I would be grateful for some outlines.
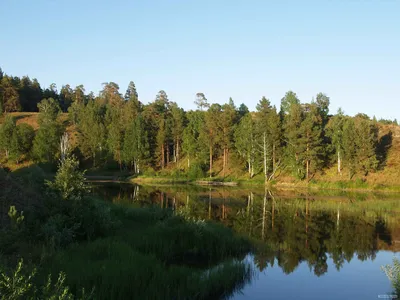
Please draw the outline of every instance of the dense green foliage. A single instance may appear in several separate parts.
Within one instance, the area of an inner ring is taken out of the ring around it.
[[[49,162],[54,164],[59,157],[58,146],[61,135],[66,126],[58,118],[60,111],[69,112],[69,122],[75,125],[78,133],[74,151],[76,156],[88,166],[100,168],[105,166],[128,170],[135,175],[168,169],[187,177],[210,175],[224,178],[232,165],[239,166],[248,171],[250,178],[261,173],[266,181],[272,181],[283,170],[300,179],[311,180],[318,171],[322,171],[337,164],[338,174],[346,173],[350,179],[356,174],[364,176],[382,166],[380,162],[385,156],[382,152],[383,147],[378,137],[378,122],[361,113],[354,117],[346,116],[340,109],[336,115],[329,114],[330,98],[321,92],[310,103],[302,103],[293,91],[287,92],[281,101],[280,111],[264,96],[258,103],[255,112],[250,112],[244,103],[237,108],[231,98],[224,104],[210,104],[203,93],[197,93],[195,103],[199,109],[186,112],[174,102],[170,101],[165,91],[161,89],[153,102],[146,104],[141,103],[134,83],[130,82],[124,97],[120,92],[118,84],[111,82],[104,83],[103,88],[97,97],[92,93],[86,94],[83,85],[73,89],[67,84],[58,92],[54,84],[42,91],[36,80],[31,81],[28,77],[19,78],[4,75],[1,85],[3,112],[18,111],[39,111],[39,127],[31,146],[32,131],[26,127],[15,130],[15,122],[7,115],[0,131],[0,147],[6,158],[18,162],[30,156],[39,162]],[[381,121],[386,124],[391,123],[387,120]],[[190,167],[194,163],[195,171]]]
[[[35,204],[30,206],[26,203],[20,203],[20,197],[25,201],[29,201],[28,195],[23,192],[11,198],[9,192],[18,192],[18,175],[0,173],[0,184],[12,185],[12,190],[4,189],[0,190],[0,198],[4,205],[11,205],[7,216],[0,215],[2,221],[5,216],[9,222],[0,228],[0,294],[3,299],[161,299],[169,298],[184,299],[205,299],[226,297],[250,279],[251,273],[249,266],[238,261],[252,249],[250,242],[245,238],[235,235],[231,230],[220,225],[200,220],[192,220],[172,211],[155,208],[139,208],[119,206],[103,202],[88,195],[83,172],[78,171],[78,161],[72,156],[68,154],[62,157],[55,179],[42,187],[43,179],[33,183],[34,190],[42,193]],[[23,268],[21,257],[28,262]],[[26,173],[23,180],[30,180]],[[57,279],[50,274],[59,274]]]

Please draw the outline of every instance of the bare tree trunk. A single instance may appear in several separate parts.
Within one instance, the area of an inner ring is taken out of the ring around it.
[[[179,161],[179,140],[177,140],[176,147],[176,162]]]
[[[212,209],[211,203],[212,199],[211,188],[209,188],[209,200],[208,215],[208,219],[211,219],[211,207]]]
[[[251,169],[252,171],[251,166],[251,162],[250,155],[248,155],[248,172],[251,180],[252,176],[251,175]]]
[[[306,164],[306,178],[308,182],[309,176],[309,166],[310,162],[308,158],[307,157]],[[307,149],[306,147],[307,154],[308,156],[309,152],[309,145],[307,142]]]
[[[342,175],[341,168],[341,158],[340,151],[338,151],[338,162],[337,160],[338,167],[337,165],[338,169],[338,173],[341,175]]]
[[[223,155],[223,177],[225,177],[225,173],[226,159],[226,149],[224,146]]]
[[[337,227],[336,225],[337,232],[339,230],[340,218],[340,211],[338,206],[337,213],[337,225],[336,223]]]
[[[263,156],[264,170],[265,182],[267,182],[267,162],[266,145],[266,132],[264,132],[263,137]]]
[[[273,158],[273,162],[272,160],[273,165],[272,167],[274,171],[276,167],[276,154],[275,143],[273,143],[273,154],[272,152]],[[272,176],[272,180],[274,177],[274,173]]]
[[[171,146],[167,143],[166,147],[166,151],[167,155],[166,153],[167,158],[166,156],[167,164],[168,165],[170,161],[169,162],[170,158],[170,147],[168,146]]]
[[[165,153],[164,144],[162,144],[161,155],[161,166],[163,170],[165,163]]]
[[[212,147],[210,144],[210,151],[209,166],[210,179],[212,176],[212,166],[213,162],[212,155]]]
[[[264,240],[265,236],[265,229],[266,213],[266,207],[267,193],[265,189],[264,197],[263,206],[263,210],[262,227],[262,240]]]
[[[172,151],[173,162],[176,163],[176,144],[174,140],[173,144],[173,148],[172,150],[173,152]]]

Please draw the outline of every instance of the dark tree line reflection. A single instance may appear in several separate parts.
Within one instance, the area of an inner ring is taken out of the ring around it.
[[[320,276],[328,271],[327,259],[331,258],[337,270],[355,257],[361,261],[374,259],[382,243],[388,247],[392,245],[392,229],[400,226],[392,221],[390,229],[387,222],[388,215],[378,210],[372,214],[364,209],[355,209],[347,203],[336,201],[323,202],[312,197],[289,198],[281,197],[268,190],[258,192],[204,188],[196,187],[166,187],[154,188],[124,185],[99,188],[95,189],[95,193],[115,202],[124,202],[140,206],[157,205],[163,208],[170,208],[178,213],[195,218],[219,221],[232,228],[237,232],[248,236],[260,244],[267,245],[254,253],[254,262],[260,271],[276,264],[287,274],[293,272],[301,262],[306,262],[316,276]],[[396,216],[392,216],[392,220],[396,220]]]

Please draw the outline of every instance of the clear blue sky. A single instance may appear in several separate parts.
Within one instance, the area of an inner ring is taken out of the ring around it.
[[[302,102],[310,101],[319,91],[331,97],[331,111],[335,112],[339,106],[350,116],[360,112],[385,118],[400,118],[400,1],[396,0],[265,1],[185,0],[112,1],[22,0],[0,0],[0,65],[6,73],[16,76],[28,75],[37,78],[41,84],[47,86],[54,82],[59,90],[63,84],[84,84],[87,91],[99,92],[102,82],[113,81],[119,84],[123,94],[130,80],[136,83],[140,99],[146,103],[153,100],[160,89],[165,89],[170,99],[186,109],[194,108],[193,101],[197,92],[204,92],[210,102],[225,103],[231,95],[237,105],[243,102],[253,109],[263,94],[277,106],[287,90],[294,90]]]

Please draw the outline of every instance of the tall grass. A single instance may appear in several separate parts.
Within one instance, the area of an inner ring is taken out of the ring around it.
[[[217,299],[232,292],[251,278],[251,272],[250,267],[234,260],[228,261],[209,271],[204,271],[200,269],[195,269],[182,265],[175,265],[167,266],[153,255],[141,253],[135,250],[127,243],[110,238],[100,240],[84,245],[77,246],[69,250],[58,254],[51,265],[53,272],[63,268],[67,275],[67,282],[73,292],[78,291],[81,287],[88,289],[95,286],[95,299],[211,299]]]
[[[62,271],[66,273],[66,281],[72,292],[77,293],[82,287],[86,290],[95,287],[94,299],[218,299],[225,297],[250,280],[252,272],[249,266],[239,261],[250,251],[251,245],[248,240],[234,234],[231,230],[220,225],[201,221],[189,221],[180,216],[173,215],[171,211],[152,208],[131,208],[127,209],[117,206],[111,206],[113,214],[121,220],[121,227],[113,235],[87,243],[74,245],[58,253],[44,262],[43,275],[50,273],[56,274]],[[210,269],[210,266],[218,266]]]

